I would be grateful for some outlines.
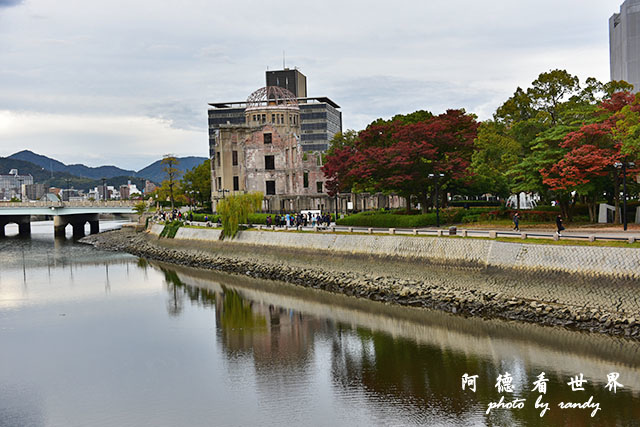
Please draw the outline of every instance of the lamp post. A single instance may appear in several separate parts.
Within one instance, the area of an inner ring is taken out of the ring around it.
[[[434,179],[435,185],[435,190],[436,212],[436,227],[438,228],[440,227],[439,214],[439,179],[445,176],[441,173],[438,174],[428,174],[429,178]]]
[[[194,209],[194,205],[193,194],[194,194],[193,190],[189,190],[188,192],[189,196],[189,199],[191,211],[192,213]]]
[[[626,172],[628,167],[632,168],[635,167],[635,163],[631,162],[617,162],[614,164],[614,168],[621,169],[623,177],[623,210],[622,214],[623,218],[623,227],[624,231],[627,231],[627,227],[628,223],[627,218],[627,191],[626,176]]]

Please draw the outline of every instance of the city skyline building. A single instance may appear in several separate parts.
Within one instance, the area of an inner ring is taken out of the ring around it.
[[[626,0],[621,4],[619,13],[615,13],[610,17],[609,22],[610,64],[610,73],[611,80],[623,80],[633,85],[633,93],[640,91],[640,0]]]
[[[13,198],[18,198],[22,200],[25,196],[23,190],[25,185],[30,185],[34,183],[32,175],[20,175],[17,169],[11,169],[7,175],[0,175],[0,200],[9,200]]]

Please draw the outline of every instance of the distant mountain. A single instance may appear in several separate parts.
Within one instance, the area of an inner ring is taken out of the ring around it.
[[[88,167],[88,166],[81,164],[66,165],[59,161],[33,152],[28,150],[24,150],[13,154],[5,159],[11,159],[29,162],[40,167],[49,173],[65,173],[73,176],[98,180],[102,178],[127,177],[135,177],[143,179],[147,179],[153,182],[158,183],[165,179],[165,175],[162,170],[161,159],[155,162],[137,172],[132,170],[126,170],[113,166]],[[177,158],[179,163],[176,167],[183,172],[200,164],[207,159],[204,157],[192,157]],[[2,167],[0,173],[8,173],[8,169],[6,172]]]
[[[113,166],[89,167],[81,164],[67,165],[57,160],[41,155],[32,152],[28,150],[24,150],[10,155],[9,158],[23,160],[36,164],[49,171],[58,172],[65,172],[76,176],[94,179],[109,178],[117,176],[136,176],[136,172],[132,170],[126,170]]]
[[[64,188],[72,187],[78,189],[86,189],[90,188],[91,180],[87,178],[79,177],[73,175],[66,172],[55,171],[52,175],[51,171],[44,168],[39,165],[27,161],[10,158],[4,158],[0,157],[0,174],[7,174],[12,169],[17,169],[20,175],[30,175],[34,178],[34,183],[42,183],[46,186],[54,186]]]
[[[165,166],[161,164],[161,160],[159,160],[142,169],[138,172],[138,176],[143,177],[157,183],[159,183],[166,179],[166,173],[161,169]],[[175,167],[184,173],[184,172],[201,164],[207,159],[204,157],[197,157],[192,156],[188,157],[176,158],[179,162]]]
[[[50,172],[65,172],[66,165],[54,159],[41,155],[32,152],[28,150],[25,150],[15,153],[7,157],[10,159],[22,160],[37,165],[46,170]]]

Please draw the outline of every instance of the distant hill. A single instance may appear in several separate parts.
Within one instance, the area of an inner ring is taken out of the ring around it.
[[[132,170],[126,170],[113,166],[88,167],[82,164],[67,165],[57,160],[33,152],[28,150],[24,150],[10,155],[7,159],[11,159],[17,161],[25,161],[38,166],[50,174],[53,172],[56,177],[61,178],[56,173],[65,173],[72,176],[94,180],[99,180],[103,178],[128,177],[136,177],[140,179],[147,179],[153,182],[158,183],[165,179],[165,175],[162,170],[161,159],[155,162],[137,172]],[[176,158],[180,161],[177,167],[183,172],[200,164],[207,159],[204,157],[191,157]],[[4,173],[8,173],[8,170],[0,165],[0,174]],[[26,173],[31,173],[35,180],[35,175],[24,168]],[[22,168],[18,168],[22,174]]]
[[[109,178],[117,176],[136,176],[136,172],[132,170],[126,170],[113,166],[89,167],[82,164],[67,165],[57,160],[41,155],[32,152],[28,150],[24,150],[10,155],[9,158],[22,160],[30,162],[40,166],[47,170],[55,172],[65,172],[76,176],[94,179]]]
[[[0,174],[6,174],[12,169],[17,169],[20,175],[31,175],[34,179],[34,183],[41,183],[48,187],[68,188],[81,189],[87,191],[96,187],[102,185],[102,180],[76,176],[66,172],[54,171],[53,175],[50,171],[40,166],[27,161],[10,158],[4,158],[0,157]],[[137,186],[140,190],[144,189],[145,179],[128,176],[117,176],[108,178],[107,184],[116,187],[125,184],[129,181]]]
[[[7,175],[11,169],[17,169],[20,175],[30,175],[34,178],[34,182],[43,182],[51,178],[51,171],[31,162],[8,157],[6,158],[0,157],[0,174]],[[63,180],[65,179],[78,178],[66,172],[55,172],[55,176]]]
[[[161,160],[159,160],[142,169],[138,172],[138,176],[143,177],[157,183],[161,182],[167,177],[163,169],[164,165],[161,164]],[[175,167],[184,173],[184,172],[193,168],[201,164],[207,159],[204,157],[197,157],[191,156],[189,157],[176,158],[179,162]]]

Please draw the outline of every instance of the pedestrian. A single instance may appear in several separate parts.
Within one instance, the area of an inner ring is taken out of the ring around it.
[[[561,233],[561,231],[565,230],[565,228],[563,225],[563,223],[561,215],[557,215],[556,219],[557,233],[560,237]]]
[[[520,213],[516,212],[513,217],[513,220],[514,226],[513,230],[517,231],[521,231],[519,229],[519,214]]]

